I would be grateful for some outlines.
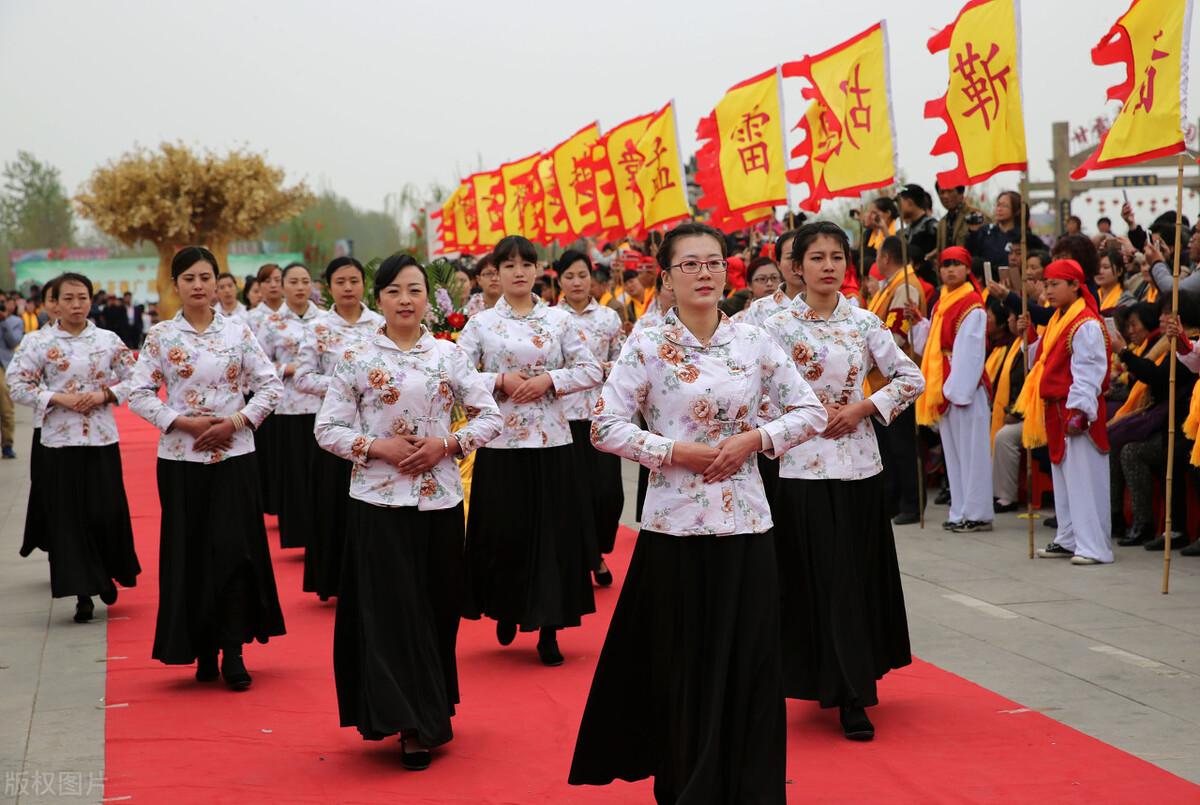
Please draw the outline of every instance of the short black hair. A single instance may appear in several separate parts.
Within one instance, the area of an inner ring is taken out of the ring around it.
[[[684,237],[699,236],[709,236],[717,241],[723,258],[727,256],[727,245],[725,235],[710,225],[698,222],[688,222],[677,225],[663,236],[656,257],[657,262],[662,270],[669,270],[673,258],[672,254],[675,242]]]
[[[1082,227],[1082,219],[1077,215],[1071,214],[1073,215],[1068,216],[1067,220],[1068,222],[1073,221]]]
[[[611,280],[611,273],[609,269],[602,266],[597,266],[592,272],[593,279],[603,284],[608,284]]]
[[[747,284],[752,282],[755,274],[761,269],[768,266],[778,269],[775,260],[767,256],[759,256],[752,260],[746,270],[746,280]]]
[[[1062,236],[1054,243],[1051,258],[1066,258],[1075,260],[1083,270],[1086,279],[1093,279],[1098,269],[1099,257],[1097,248],[1090,238],[1082,234],[1075,234]]]
[[[902,242],[899,236],[889,235],[883,241],[878,251],[879,254],[886,254],[891,262],[902,265],[904,261],[904,251]]]
[[[250,304],[249,295],[252,288],[259,282],[256,276],[248,276],[242,289],[242,301],[248,308]]]
[[[1110,227],[1112,223],[1111,218],[1105,216],[1101,216],[1097,221],[1097,227],[1098,227],[1107,223]]]
[[[501,239],[492,252],[490,256],[497,267],[505,261],[518,258],[531,263],[537,264],[537,252],[533,243],[525,237],[517,235],[510,235]]]
[[[57,299],[58,295],[58,289],[61,282],[61,274],[48,281],[42,288],[42,300],[43,304],[52,299]]]
[[[842,228],[836,224],[829,221],[818,221],[806,224],[798,229],[792,245],[792,260],[798,267],[802,264],[804,255],[811,244],[820,236],[826,236],[835,240],[842,247],[845,258],[849,260],[851,255],[848,237]]]
[[[639,274],[636,270],[630,269],[625,269],[622,273],[622,281],[625,282],[630,280],[639,278]]]
[[[897,204],[892,198],[885,196],[880,196],[872,201],[873,205],[882,212],[889,214],[893,219],[899,217],[899,210]]]
[[[1152,331],[1158,328],[1161,315],[1161,308],[1159,304],[1142,301],[1129,306],[1127,317],[1137,318],[1142,324],[1147,331]]]
[[[554,262],[554,269],[560,275],[578,261],[584,261],[590,273],[593,267],[591,259],[585,252],[574,249],[568,249]]]
[[[432,290],[428,273],[424,268],[412,255],[404,253],[396,253],[383,260],[376,271],[373,290],[377,300],[381,291],[391,284],[402,270],[410,266],[414,266],[420,270],[424,279],[427,293],[432,295]]]
[[[350,256],[341,256],[333,259],[327,266],[324,272],[323,278],[327,286],[331,284],[333,275],[340,269],[349,266],[355,267],[359,273],[361,278],[365,279],[365,270],[361,263],[356,259]]]
[[[173,281],[178,279],[181,274],[199,262],[207,262],[213,267],[214,276],[222,270],[214,254],[208,249],[202,246],[185,246],[173,256],[171,264],[171,276]]]
[[[906,184],[898,194],[898,198],[906,198],[910,200],[922,209],[928,210],[932,205],[932,198],[920,185],[914,184]]]
[[[59,290],[64,283],[73,282],[83,285],[87,290],[89,298],[94,296],[95,292],[91,280],[86,276],[82,274],[74,272],[65,272],[57,278]]]
[[[1043,269],[1048,266],[1052,259],[1050,253],[1045,250],[1033,250],[1026,257],[1026,261],[1031,257],[1037,258]]]
[[[1126,273],[1126,264],[1123,254],[1119,248],[1109,248],[1104,251],[1100,257],[1107,257],[1114,271],[1114,273],[1119,279],[1123,279]]]

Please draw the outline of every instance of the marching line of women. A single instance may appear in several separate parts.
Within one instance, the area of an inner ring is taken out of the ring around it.
[[[160,430],[157,475],[161,509],[159,607],[152,657],[167,664],[196,664],[195,679],[244,690],[252,685],[242,646],[285,634],[263,515],[278,513],[282,547],[305,547],[304,590],[336,601],[333,666],[340,721],[370,741],[399,736],[403,766],[421,770],[453,735],[451,719],[460,700],[455,653],[460,618],[491,618],[502,646],[537,631],[536,653],[547,667],[565,662],[558,638],[595,610],[593,585],[613,582],[602,555],[612,550],[623,502],[620,457],[647,469],[640,531],[587,698],[568,781],[582,786],[653,777],[658,802],[785,802],[786,697],[837,709],[847,738],[866,740],[875,733],[865,708],[877,704],[876,681],[911,660],[894,539],[884,499],[876,429],[895,420],[923,391],[922,375],[875,314],[850,304],[840,292],[850,252],[844,232],[829,223],[809,224],[778,239],[777,254],[786,286],[736,322],[718,310],[728,266],[725,236],[706,225],[687,222],[661,239],[655,311],[626,338],[617,313],[593,300],[593,268],[587,255],[569,251],[557,263],[563,299],[551,306],[533,294],[538,254],[524,237],[505,237],[480,267],[496,274],[456,342],[435,337],[423,323],[431,297],[429,274],[410,256],[394,255],[380,264],[370,290],[378,314],[363,304],[365,272],[356,260],[338,257],[323,274],[334,305],[324,313],[310,303],[311,276],[304,265],[262,267],[253,290],[262,300],[248,311],[209,250],[189,246],[176,254],[170,271],[183,308],[150,330],[138,358],[86,320],[93,288],[85,277],[63,274],[49,289],[59,320],[22,343],[10,373],[15,398],[36,411],[30,500],[23,554],[42,547],[50,557],[53,596],[78,596],[76,621],[92,618],[94,594],[110,605],[138,575],[111,406],[123,403]],[[50,505],[53,489],[70,483],[85,492],[71,513]],[[468,516],[457,461],[475,454]],[[862,382],[873,373],[882,379],[866,397]]]

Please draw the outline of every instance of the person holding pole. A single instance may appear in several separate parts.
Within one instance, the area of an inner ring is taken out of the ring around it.
[[[990,452],[990,395],[986,372],[986,316],[982,298],[971,276],[971,256],[964,247],[951,247],[940,253],[942,288],[929,321],[914,304],[904,312],[913,322],[913,346],[922,356],[921,370],[927,387],[916,404],[918,425],[939,425],[951,495],[949,518],[942,528],[960,533],[992,530],[993,510]]]
[[[1095,298],[1087,288],[1083,269],[1073,260],[1056,260],[1046,267],[1044,275],[1047,300],[1056,310],[1040,339],[1030,348],[1035,359],[1015,408],[1024,416],[1023,441],[1027,447],[1049,446],[1056,507],[1057,531],[1054,541],[1036,552],[1042,558],[1069,558],[1078,566],[1112,562],[1111,530],[1105,502],[1109,491],[1108,437],[1103,395],[1109,380],[1109,344]]]

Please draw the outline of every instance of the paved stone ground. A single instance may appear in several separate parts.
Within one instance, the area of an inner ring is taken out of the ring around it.
[[[1200,560],[1173,555],[1171,595],[1160,595],[1162,555],[1121,547],[1112,566],[1075,567],[1063,560],[1027,560],[1025,522],[1002,514],[993,533],[957,536],[940,530],[945,508],[930,506],[927,528],[903,527],[896,531],[914,652],[930,662],[1200,784]],[[97,600],[96,621],[83,626],[72,623],[73,600],[50,600],[45,554],[18,558],[28,486],[29,412],[18,409],[17,461],[0,461],[0,721],[0,803],[100,802],[103,769],[105,609]],[[632,526],[636,468],[627,464],[625,523]],[[1037,544],[1048,542],[1052,532],[1038,524]]]

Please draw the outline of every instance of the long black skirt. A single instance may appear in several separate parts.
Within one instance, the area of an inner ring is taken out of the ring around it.
[[[624,494],[621,476],[621,460],[619,456],[598,450],[590,443],[590,420],[572,420],[570,426],[578,477],[582,486],[580,499],[588,502],[591,508],[593,532],[598,554],[612,553],[624,503]]]
[[[134,587],[141,569],[135,550],[128,505],[123,480],[121,456],[118,444],[102,446],[42,447],[35,481],[40,488],[36,503],[44,529],[44,541],[49,557],[52,596],[57,598],[84,595],[96,595],[111,588],[114,581],[124,587]]]
[[[476,452],[466,536],[465,558],[468,589],[463,615],[474,620],[482,616],[517,624],[521,631],[579,626],[582,615],[595,612],[587,534],[573,501],[573,489],[566,486],[574,471],[573,447],[565,445],[556,447],[516,449],[481,448]]]
[[[30,476],[30,487],[26,510],[26,517],[22,545],[19,552],[20,556],[27,557],[36,549],[49,551],[49,544],[43,508],[39,497],[44,483],[44,448],[40,442],[41,428],[35,428],[33,432],[30,454],[29,472]]]
[[[275,466],[272,481],[276,486],[280,543],[281,548],[305,548],[310,545],[314,531],[314,510],[312,476],[314,459],[319,448],[314,437],[315,414],[276,415],[274,419],[275,440],[272,446]]]
[[[779,475],[779,459],[772,459],[760,452],[757,456],[757,464],[767,500],[773,508],[778,487]]]
[[[258,480],[265,514],[278,515],[278,483],[275,478],[274,445],[276,439],[275,422],[275,415],[270,413],[254,431],[255,451],[258,469]]]
[[[313,457],[312,488],[314,523],[310,542],[306,548],[304,560],[303,590],[326,598],[337,595],[345,540],[346,518],[352,463],[319,447]]]
[[[341,727],[357,727],[364,738],[374,740],[414,729],[422,744],[435,747],[452,738],[450,719],[460,698],[455,654],[462,599],[464,519],[462,504],[446,510],[420,511],[415,507],[381,507],[351,499],[348,504],[345,549],[334,630],[334,669]]]
[[[771,533],[722,536],[675,536],[641,530],[602,650],[580,727],[569,779],[570,784],[606,785],[616,779],[632,781],[654,776],[655,799],[661,803],[785,803],[786,727],[779,640],[779,603],[774,540]]]
[[[842,705],[871,706],[877,704],[876,682],[889,671],[912,663],[903,592],[887,502],[884,497],[882,474],[860,480],[801,480],[781,478],[774,513],[780,577],[785,693],[790,698],[818,701],[823,708]]]
[[[225,459],[215,464],[158,459],[157,480],[162,515],[160,532],[159,603],[152,657],[166,664],[189,664],[202,654],[255,641],[266,643],[270,637],[285,634],[262,514],[256,457],[251,453]]]

